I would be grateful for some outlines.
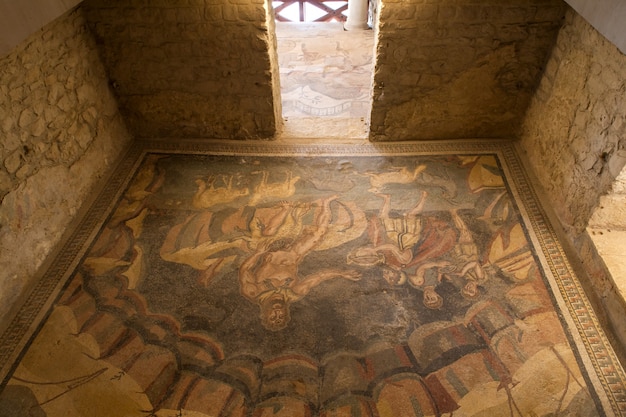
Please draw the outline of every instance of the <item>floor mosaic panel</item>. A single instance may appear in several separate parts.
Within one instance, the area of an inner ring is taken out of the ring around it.
[[[541,416],[626,416],[626,377],[591,308],[511,144],[474,142],[370,145],[204,144],[136,143],[0,340],[0,415],[23,416]]]
[[[365,119],[369,117],[373,64],[374,42],[374,34],[372,30],[358,31],[344,31],[341,23],[277,23],[277,36],[283,116],[289,119],[316,117],[317,118]]]

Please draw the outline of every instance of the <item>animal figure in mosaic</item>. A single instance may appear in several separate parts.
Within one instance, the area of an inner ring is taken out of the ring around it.
[[[320,52],[311,50],[305,43],[301,43],[301,50],[302,54],[301,56],[305,64],[311,64],[315,62],[317,60],[323,57],[323,56]]]
[[[323,78],[329,72],[333,70],[341,71],[342,72],[347,71],[351,71],[353,67],[350,57],[350,52],[342,47],[340,42],[336,42],[335,54],[326,56],[324,57]]]
[[[199,271],[198,282],[206,287],[219,271],[233,263],[237,255],[222,256],[221,252],[241,247],[241,241],[226,239],[222,240],[214,239],[209,232],[215,214],[209,211],[205,211],[188,216],[183,222],[172,227],[169,231],[160,249],[159,255],[165,261],[188,265]]]
[[[426,170],[426,165],[420,165],[411,171],[406,167],[402,167],[394,171],[389,172],[375,173],[368,172],[363,175],[370,177],[370,182],[371,188],[368,190],[373,193],[380,193],[386,184],[408,184],[416,180],[421,172]]]
[[[323,191],[346,192],[350,190],[355,187],[355,182],[351,179],[345,178],[345,176],[339,177],[334,177],[330,172],[325,172],[325,173],[315,177],[308,178],[308,181],[318,190]]]
[[[198,186],[198,188],[192,200],[193,207],[200,209],[210,208],[217,205],[229,203],[239,198],[249,194],[249,190],[247,187],[233,188],[233,175],[230,175],[227,180],[225,176],[221,176],[225,186],[223,187],[215,187],[215,182],[217,178],[215,175],[211,175],[207,181],[199,179],[195,181]]]
[[[320,245],[327,233],[332,217],[330,204],[337,199],[336,195],[319,201],[320,211],[315,223],[307,228],[301,235],[294,239],[288,240],[277,240],[258,246],[256,251],[241,263],[239,270],[240,293],[250,301],[259,305],[261,322],[268,330],[277,331],[284,329],[290,321],[290,304],[301,299],[308,294],[310,290],[326,281],[337,278],[352,280],[360,280],[360,275],[357,271],[350,269],[327,268],[319,270],[305,276],[300,275],[298,269],[299,265],[308,253]]]
[[[296,190],[295,184],[300,180],[300,176],[294,176],[291,170],[286,171],[286,178],[283,182],[268,183],[269,175],[269,170],[251,172],[254,174],[261,174],[262,176],[260,183],[253,187],[253,191],[248,204],[254,206],[266,199],[271,199],[282,200],[287,199],[293,196]]]
[[[423,172],[415,182],[416,185],[439,189],[441,193],[441,197],[453,204],[455,204],[454,199],[458,196],[457,184],[448,176],[440,174],[438,175],[428,172]]]

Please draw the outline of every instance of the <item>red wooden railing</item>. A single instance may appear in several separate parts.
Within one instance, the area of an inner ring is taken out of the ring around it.
[[[317,22],[329,22],[334,21],[345,22],[346,17],[342,12],[346,11],[348,7],[348,0],[274,0],[273,2],[276,20],[282,22],[292,22],[296,21],[304,22],[308,21]],[[280,13],[293,4],[298,4],[299,18],[298,21],[288,17]],[[323,16],[314,19],[307,18],[307,12],[305,4],[311,5],[325,13]],[[339,3],[343,3],[337,8],[329,7],[331,6],[324,4],[327,2],[332,3],[333,6],[337,7]]]

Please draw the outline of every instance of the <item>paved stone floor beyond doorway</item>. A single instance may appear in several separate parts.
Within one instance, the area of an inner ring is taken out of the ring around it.
[[[164,143],[136,142],[0,340],[0,416],[179,417],[249,416],[321,417],[436,416],[626,416],[626,377],[532,187],[512,143],[475,141],[390,144],[282,143]]]
[[[291,23],[277,22],[276,27],[277,36],[283,115],[285,121],[283,137],[320,137],[365,138],[368,133],[368,121],[371,110],[371,93],[374,46],[374,30],[345,31],[340,22],[312,23]]]

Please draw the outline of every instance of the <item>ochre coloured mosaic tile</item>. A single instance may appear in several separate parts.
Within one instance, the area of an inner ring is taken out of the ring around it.
[[[626,378],[532,190],[511,144],[478,142],[337,146],[161,144],[138,141],[3,337],[0,346],[3,380],[0,408],[18,415],[77,416],[337,416],[624,415]]]

